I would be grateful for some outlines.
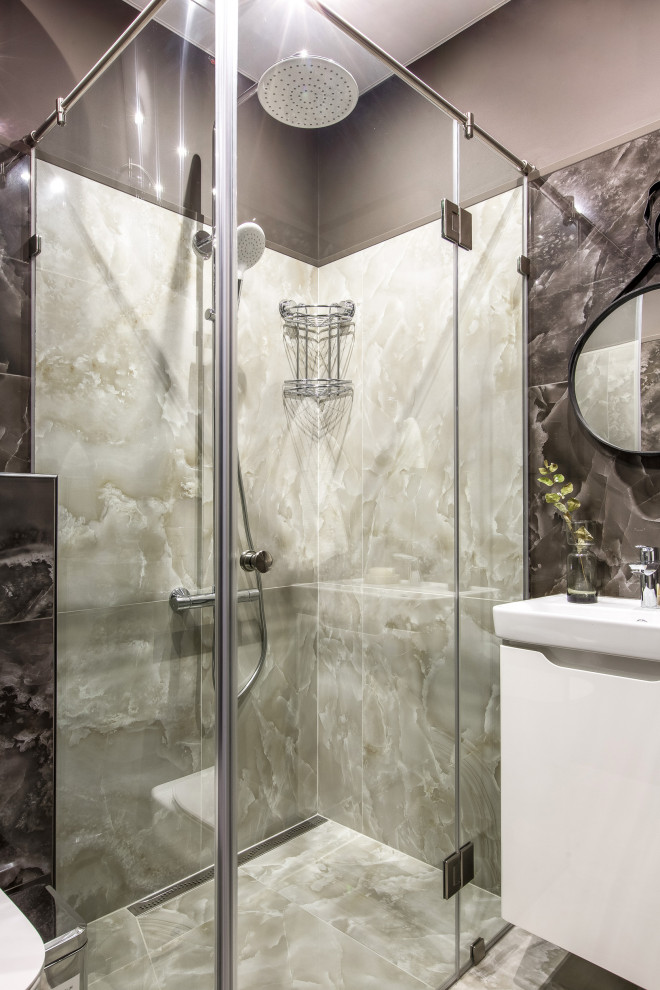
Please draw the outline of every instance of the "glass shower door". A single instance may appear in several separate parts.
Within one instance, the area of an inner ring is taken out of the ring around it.
[[[503,928],[500,912],[500,832],[499,641],[493,633],[492,607],[495,603],[524,598],[524,402],[525,348],[523,318],[524,277],[518,272],[518,258],[523,252],[523,189],[516,169],[477,138],[466,140],[461,132],[459,143],[460,202],[472,214],[472,250],[458,249],[458,310],[457,337],[458,425],[457,502],[458,615],[460,843],[474,843],[475,878],[460,894],[460,966],[470,962],[472,944],[480,938],[487,945]]]
[[[153,21],[68,114],[66,126],[54,130],[39,144],[36,163],[36,229],[43,247],[36,260],[35,319],[35,470],[59,475],[57,646],[56,890],[89,922],[89,976],[129,984],[175,986],[183,968],[213,981],[213,823],[182,800],[179,785],[210,769],[210,808],[213,813],[214,713],[211,661],[213,610],[176,614],[168,596],[178,586],[194,592],[212,586],[212,375],[211,326],[203,314],[211,305],[211,266],[193,250],[193,235],[210,229],[213,67],[207,53]]]
[[[239,850],[237,959],[239,990],[262,986],[265,971],[279,988],[299,985],[421,989],[445,985],[456,973],[456,901],[443,899],[442,860],[454,850],[456,839],[454,549],[454,246],[441,236],[440,202],[453,194],[453,123],[398,79],[384,79],[383,67],[313,13],[317,54],[373,77],[350,116],[333,125],[303,130],[271,118],[253,95],[238,103],[238,222],[256,222],[265,230],[266,253],[243,279],[237,322],[237,399],[238,445],[255,545],[271,550],[275,563],[263,579],[270,648],[263,674],[237,715],[236,824]],[[304,388],[286,355],[291,333],[279,316],[282,299],[320,314],[323,308],[348,301],[354,304],[341,395],[332,395],[320,379]],[[279,58],[310,47],[302,18],[289,22],[285,49],[273,21],[273,4],[257,2],[239,7],[240,92]],[[251,631],[238,606],[239,635]]]

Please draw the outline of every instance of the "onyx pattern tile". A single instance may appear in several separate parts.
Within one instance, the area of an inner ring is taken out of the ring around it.
[[[31,332],[30,309],[31,269],[28,263],[4,256],[0,247],[0,352],[0,372],[29,378],[31,372]]]
[[[172,941],[212,921],[214,917],[215,901],[215,881],[209,881],[169,900],[163,905],[140,915],[137,919],[147,950],[151,953]]]
[[[577,421],[569,402],[566,381],[555,384],[533,387],[529,390],[530,486],[530,593],[535,596],[565,592],[565,535],[561,518],[544,502],[536,471],[544,458],[556,462],[567,479],[575,485],[575,495],[581,504],[580,516],[600,523],[601,532],[597,548],[599,589],[602,594],[620,597],[636,597],[637,585],[627,566],[638,558],[637,544],[654,544],[654,537],[660,518],[660,469],[652,458],[638,456],[620,457],[586,434]]]
[[[660,132],[655,131],[557,171],[535,185],[532,194],[532,227],[530,245],[532,268],[529,303],[530,365],[530,384],[566,379],[568,359],[576,340],[589,324],[641,268],[653,252],[642,216],[649,187],[656,179]],[[571,212],[571,198],[579,215]]]
[[[96,990],[162,990],[149,957],[146,956],[106,975],[97,980],[90,980],[88,985]]]
[[[0,623],[13,622],[53,616],[55,554],[56,479],[52,477],[23,474],[0,474]]]
[[[8,374],[0,374],[0,471],[11,472],[29,472],[31,463],[30,442],[30,378],[23,376]]]
[[[259,857],[244,866],[262,883],[396,965],[403,971],[434,987],[449,976],[454,958],[454,905],[443,900],[441,871],[357,832],[328,823],[309,833],[313,838],[306,849],[296,839],[298,856],[294,857],[286,845],[268,853],[268,863],[261,865]]]
[[[27,244],[30,234],[30,175],[31,167],[29,155],[21,155],[4,171],[0,202],[0,258],[5,257],[23,262],[27,261]]]
[[[330,854],[341,846],[362,838],[358,832],[333,821],[328,821],[318,827],[311,829],[279,846],[249,861],[240,870],[274,889],[281,889],[283,885],[289,883],[294,875],[299,871],[314,864],[317,860]]]
[[[91,984],[113,972],[145,958],[148,952],[137,918],[126,909],[122,909],[88,923],[87,930],[88,939],[87,954],[88,979]]]
[[[8,623],[0,627],[0,770],[0,887],[8,890],[52,873],[54,796],[53,740],[54,690],[53,622],[50,618],[24,622]]]
[[[456,990],[642,990],[633,984],[519,928],[514,928],[492,947],[483,961],[456,983]]]
[[[201,737],[206,728],[199,725],[198,696],[208,674],[209,661],[206,628],[211,616],[175,616],[167,601],[63,613],[58,615],[58,775],[68,783],[58,794],[57,837],[58,890],[88,922],[204,868],[212,863],[212,831],[186,816],[164,808],[152,798],[153,787],[201,769]]]

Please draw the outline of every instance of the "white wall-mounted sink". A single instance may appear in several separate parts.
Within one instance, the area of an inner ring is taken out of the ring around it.
[[[642,608],[636,600],[604,598],[593,604],[570,604],[563,595],[494,606],[495,632],[506,641],[500,650],[502,838],[502,918],[594,963],[646,990],[660,990],[660,969],[657,958],[657,926],[660,915],[660,662],[660,611]]]
[[[601,598],[594,604],[569,603],[564,595],[558,595],[493,606],[495,633],[508,642],[533,644],[650,660],[660,661],[660,609],[642,608],[638,599]]]

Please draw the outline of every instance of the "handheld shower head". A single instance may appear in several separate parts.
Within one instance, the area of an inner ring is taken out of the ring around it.
[[[245,272],[259,262],[265,250],[265,235],[263,229],[257,224],[253,222],[246,222],[239,226],[237,232],[237,270],[239,280],[243,278]]]

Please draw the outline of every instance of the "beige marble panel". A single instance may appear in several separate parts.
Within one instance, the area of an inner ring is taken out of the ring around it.
[[[320,813],[342,824],[361,831],[363,824],[363,682],[362,659],[362,597],[361,593],[319,583],[319,617],[318,638],[319,660],[318,683],[318,805]]]
[[[403,598],[399,601],[364,596],[364,751],[364,833],[437,867],[453,849],[455,816],[454,657],[454,612],[452,596],[421,603]]]
[[[208,652],[211,637],[210,616],[188,615],[183,619],[171,612],[167,601],[59,614],[58,620],[58,693],[56,857],[58,890],[87,920],[92,920],[212,863],[213,840],[203,827],[158,806],[151,798],[152,787],[201,768],[202,738],[212,732],[212,725],[200,722],[198,700],[203,681],[209,677]]]
[[[66,610],[165,598],[176,585],[197,586],[203,549],[210,535],[201,531],[200,395],[203,386],[204,306],[209,301],[210,272],[191,250],[191,237],[200,224],[40,161],[38,170],[39,228],[45,246],[37,263],[35,448],[36,470],[60,475],[59,574],[59,608]]]
[[[316,588],[290,587],[267,590],[265,596],[269,641],[269,650],[263,672],[238,715],[237,820],[239,849],[245,848],[314,814],[317,806],[317,782],[316,763],[317,729],[316,725],[317,663],[316,651],[317,623]]]
[[[459,602],[459,623],[461,656],[460,675],[461,757],[461,822],[464,836],[475,844],[475,884],[496,894],[500,894],[500,719],[499,696],[499,640],[494,634],[492,611],[495,601],[461,595]]]
[[[395,567],[394,553],[405,553],[418,558],[421,579],[451,583],[453,577],[453,252],[449,243],[441,238],[439,223],[431,223],[368,249],[364,253],[363,357],[364,377],[363,454],[363,559],[365,575],[373,567]]]
[[[522,249],[522,225],[521,189],[516,189],[471,207],[473,218],[473,251],[459,253],[459,535],[460,589],[489,588],[492,597],[514,598],[522,592],[523,551],[523,377],[522,278],[517,271],[517,259]]]
[[[473,222],[473,251],[459,253],[459,407],[458,556],[459,566],[460,722],[461,830],[463,841],[471,840],[475,847],[475,882],[461,902],[462,930],[462,961],[468,960],[470,941],[498,930],[498,914],[486,898],[489,920],[480,919],[472,904],[476,895],[500,894],[500,813],[499,644],[492,627],[492,605],[499,601],[523,597],[523,397],[524,348],[522,318],[523,280],[517,270],[517,259],[522,249],[522,191],[516,189],[471,207]]]
[[[283,405],[282,382],[292,377],[283,344],[279,312],[279,301],[289,298],[301,302],[316,302],[317,274],[313,267],[267,249],[259,264],[245,274],[238,318],[238,446],[255,545],[266,546],[274,556],[274,566],[264,580],[267,587],[283,586],[316,579],[318,514],[317,448],[315,443],[289,422]]]
[[[317,661],[317,587],[295,587],[291,585],[316,581],[318,553],[318,447],[289,418],[283,402],[283,382],[291,376],[283,343],[278,303],[285,298],[314,304],[317,294],[317,273],[315,268],[267,249],[259,264],[245,274],[238,317],[238,447],[254,546],[267,548],[275,558],[272,570],[263,577],[269,649],[264,671],[238,716],[238,843],[242,849],[315,813],[317,804],[317,730],[316,721]],[[259,637],[253,634],[253,644],[239,659],[241,678],[246,676],[258,657]],[[239,519],[239,540],[245,540],[243,523]],[[238,616],[242,625],[247,606],[242,606]]]

